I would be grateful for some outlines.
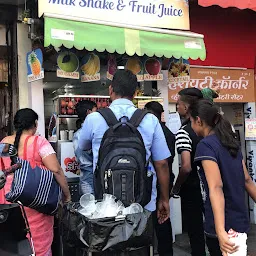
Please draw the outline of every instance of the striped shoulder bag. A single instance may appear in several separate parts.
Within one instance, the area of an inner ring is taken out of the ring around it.
[[[36,165],[35,158],[35,154],[37,151],[37,145],[38,137],[35,137],[33,144],[33,157],[28,162],[27,153],[27,148],[28,140],[30,137],[29,135],[24,142],[24,148],[23,159],[17,158],[17,162],[21,163],[22,167],[14,172],[14,176],[10,192],[6,194],[6,200],[12,203],[21,202],[25,206],[36,210],[41,213],[49,215],[53,215],[57,212],[58,206],[62,196],[62,192],[60,187],[55,178],[53,173],[45,167]]]

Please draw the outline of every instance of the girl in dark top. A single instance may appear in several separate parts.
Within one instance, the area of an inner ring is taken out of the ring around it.
[[[196,88],[187,88],[180,91],[176,109],[184,121],[182,126],[176,134],[176,145],[177,151],[180,156],[180,166],[179,173],[171,192],[171,196],[175,197],[178,194],[181,198],[181,203],[183,227],[187,232],[189,237],[192,256],[206,256],[204,228],[203,223],[203,202],[201,194],[200,183],[197,171],[197,166],[193,163],[197,145],[201,138],[196,135],[191,126],[190,117],[190,106],[199,100],[203,96],[200,90]]]
[[[205,230],[208,248],[211,256],[226,256],[230,253],[238,252],[233,255],[246,256],[246,243],[249,224],[248,211],[246,207],[245,196],[245,189],[255,202],[256,198],[256,187],[253,182],[247,171],[236,135],[232,130],[230,123],[222,117],[217,108],[210,102],[206,100],[199,100],[196,104],[191,107],[191,118],[192,128],[198,136],[205,137],[199,143],[196,151],[195,160],[200,168],[199,172],[201,181],[201,185],[205,211]]]

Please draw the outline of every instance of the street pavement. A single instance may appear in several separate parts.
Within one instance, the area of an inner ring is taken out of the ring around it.
[[[190,256],[190,254],[176,246],[175,244],[173,248],[174,256]]]
[[[189,256],[190,249],[189,240],[187,234],[184,234],[176,236],[176,241],[174,245],[174,256]],[[249,233],[248,234],[248,239],[247,243],[248,247],[248,256],[256,256],[256,225],[251,225],[251,229]]]

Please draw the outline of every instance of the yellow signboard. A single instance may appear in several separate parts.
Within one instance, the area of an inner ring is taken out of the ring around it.
[[[138,108],[140,109],[144,109],[145,105],[150,102],[153,101],[159,102],[162,106],[164,103],[163,98],[159,98],[161,99],[152,99],[142,100],[138,100]]]
[[[190,30],[189,17],[189,9],[188,0],[38,0],[39,12],[39,17],[46,13],[72,17],[74,19],[84,18],[94,20],[105,22],[112,22],[120,24],[129,25],[160,28]]]

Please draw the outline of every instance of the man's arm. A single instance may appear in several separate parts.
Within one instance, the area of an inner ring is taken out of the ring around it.
[[[157,214],[158,220],[160,224],[164,223],[170,216],[169,197],[169,178],[170,180],[168,163],[167,159],[163,160],[157,161],[154,161],[155,172],[156,170],[160,192],[160,196],[158,202],[157,210]]]
[[[167,159],[163,160],[157,161],[154,161],[154,165],[157,176],[158,182],[160,186],[160,199],[164,201],[169,201],[169,181],[168,183],[170,177],[169,174],[169,168]]]
[[[158,217],[159,223],[162,223],[168,219],[170,214],[169,199],[169,183],[170,177],[169,173],[168,160],[167,160],[171,155],[167,145],[167,143],[161,126],[157,119],[154,117],[156,121],[156,123],[152,144],[151,151],[152,155],[152,159],[154,163],[156,173],[158,178],[158,182],[160,189],[160,195],[158,205]]]
[[[228,256],[227,252],[231,254],[237,251],[238,247],[232,242],[231,242],[225,229],[225,200],[223,190],[223,185],[220,172],[218,165],[215,161],[209,160],[203,160],[202,165],[207,181],[209,189],[209,196],[214,216],[215,227],[219,242],[220,246],[223,256]]]
[[[190,139],[189,135],[185,130],[181,129],[182,130],[179,130],[176,136],[176,145],[178,153],[181,155],[181,168],[180,168],[178,176],[174,186],[173,185],[172,193],[173,195],[178,194],[183,183],[185,182],[189,175],[192,170],[191,163],[191,162],[192,140]]]
[[[247,170],[244,160],[243,161],[243,168],[245,176],[245,186],[246,190],[251,198],[256,202],[256,188],[255,184],[251,178]]]
[[[174,186],[173,185],[172,193],[174,194],[178,194],[183,183],[185,182],[189,175],[192,169],[191,166],[191,153],[188,151],[185,151],[181,152],[181,165],[177,179]]]

